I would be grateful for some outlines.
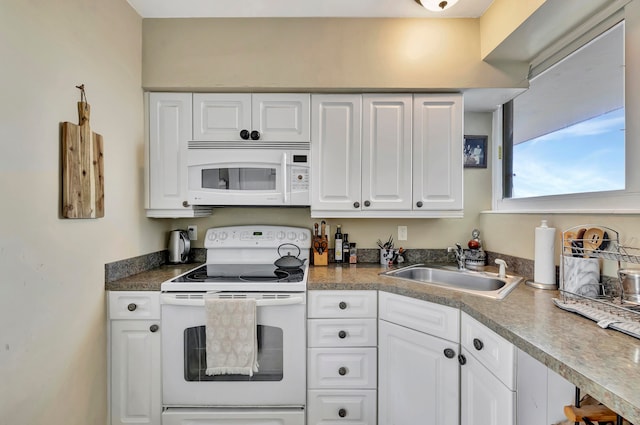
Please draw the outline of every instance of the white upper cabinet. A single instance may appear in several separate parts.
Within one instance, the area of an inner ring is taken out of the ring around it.
[[[412,192],[411,187],[411,149],[412,95],[363,95],[363,129],[362,160],[362,210],[407,210],[411,209]]]
[[[312,96],[311,187],[311,211],[317,210],[328,211],[346,211],[359,210],[359,202],[361,198],[361,126],[362,95],[316,95]]]
[[[414,209],[421,210],[446,210],[451,211],[462,210],[463,206],[463,105],[462,96],[458,94],[427,94],[414,96],[413,151],[413,201]]]
[[[148,122],[147,143],[147,166],[146,185],[147,190],[146,211],[148,217],[192,217],[209,215],[212,209],[204,207],[193,207],[187,203],[187,143],[191,139],[192,117],[192,93],[149,93],[147,101]]]
[[[312,95],[312,170],[311,215],[316,217],[462,217],[463,129],[463,107],[461,94],[366,94],[362,95]]]
[[[258,94],[243,93],[239,94],[217,93],[194,93],[193,98],[194,117],[193,122],[193,140],[230,142],[237,141],[292,142],[310,142],[310,94],[294,93],[274,94],[270,93]]]

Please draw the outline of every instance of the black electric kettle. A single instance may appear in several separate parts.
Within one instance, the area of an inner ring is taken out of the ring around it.
[[[187,261],[190,250],[190,241],[188,234],[185,230],[173,230],[170,233],[168,248],[169,256],[168,262],[176,264],[179,263],[184,263]]]

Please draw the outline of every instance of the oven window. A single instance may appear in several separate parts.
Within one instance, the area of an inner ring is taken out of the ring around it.
[[[276,189],[276,168],[257,168],[243,167],[241,168],[208,168],[202,170],[202,188],[206,189],[227,190],[233,190],[237,191],[248,190],[273,191]]]
[[[258,325],[257,330],[259,371],[251,377],[246,375],[216,375],[212,376],[206,375],[206,343],[205,326],[187,328],[184,332],[184,342],[185,356],[184,375],[186,381],[281,381],[283,377],[283,332],[281,328],[262,325]]]

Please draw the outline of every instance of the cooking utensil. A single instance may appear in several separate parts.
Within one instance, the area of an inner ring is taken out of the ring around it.
[[[590,228],[583,234],[583,246],[585,250],[596,251],[605,248],[607,244],[604,243],[608,236],[605,239],[605,233],[602,229],[598,228]]]
[[[77,103],[79,121],[78,125],[68,122],[61,123],[62,165],[62,216],[66,218],[97,218],[104,217],[104,177],[103,154],[103,139],[101,135],[91,131],[89,122],[90,116],[90,105],[86,102],[83,86],[77,86],[82,90],[81,101]]]
[[[314,237],[318,238],[318,223],[314,223]]]
[[[284,269],[297,269],[301,267],[304,263],[306,259],[300,259],[299,256],[301,252],[300,248],[296,245],[291,243],[284,243],[278,247],[277,251],[280,256],[274,263],[276,267]],[[298,250],[297,255],[291,255],[291,251],[287,251],[287,255],[282,255],[281,250],[284,246],[292,247]]]
[[[325,239],[326,237],[326,222],[327,221],[323,220],[321,222],[321,235],[320,235],[322,239]]]
[[[620,281],[623,299],[629,301],[636,303],[640,303],[640,269],[619,269],[618,272],[618,276]]]

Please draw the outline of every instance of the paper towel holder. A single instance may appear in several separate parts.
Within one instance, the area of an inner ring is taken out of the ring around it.
[[[558,280],[557,268],[554,274],[555,276],[554,283],[547,283],[537,282],[533,279],[524,281],[526,285],[537,289],[550,290],[558,290]],[[536,240],[537,238],[537,229],[543,229],[548,230],[547,225],[547,220],[542,220],[540,228],[536,228]],[[555,229],[553,229],[554,235],[555,238]],[[538,272],[534,273],[535,274]]]

